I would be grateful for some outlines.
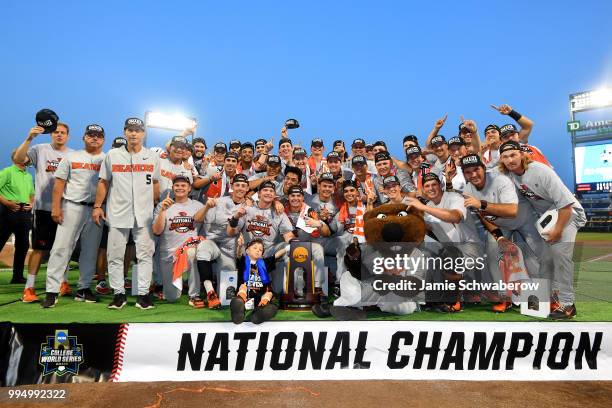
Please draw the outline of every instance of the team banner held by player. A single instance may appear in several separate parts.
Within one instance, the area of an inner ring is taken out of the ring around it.
[[[324,321],[311,324],[300,322],[269,322],[262,326],[247,324],[236,326],[230,323],[128,324],[118,340],[112,381],[270,380],[288,379],[295,380],[433,379],[469,380],[612,380],[612,323],[524,323],[460,322],[370,321],[336,322]]]

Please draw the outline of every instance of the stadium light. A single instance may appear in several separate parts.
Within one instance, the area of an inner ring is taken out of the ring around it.
[[[570,112],[578,112],[593,109],[609,107],[612,107],[612,88],[605,87],[600,89],[578,93],[570,95]]]
[[[182,131],[186,129],[192,128],[197,125],[197,119],[180,114],[168,114],[160,112],[148,111],[145,114],[145,127],[164,129],[167,130]]]

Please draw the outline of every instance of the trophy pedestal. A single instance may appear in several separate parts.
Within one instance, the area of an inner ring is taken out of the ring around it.
[[[304,242],[294,241],[290,243],[290,250],[288,256],[289,260],[285,272],[283,292],[280,297],[280,304],[282,309],[287,310],[308,310],[315,304],[320,303],[320,294],[315,292],[315,269],[311,254],[311,242]]]

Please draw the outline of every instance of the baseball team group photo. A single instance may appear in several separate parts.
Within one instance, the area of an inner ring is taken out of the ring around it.
[[[612,52],[602,39],[611,32],[607,24],[592,24],[570,34],[559,23],[569,10],[557,10],[541,27],[509,10],[518,29],[499,38],[499,8],[420,5],[296,5],[292,18],[269,4],[231,10],[220,5],[181,3],[174,5],[125,5],[127,11],[142,10],[141,31],[118,32],[118,7],[65,3],[59,22],[77,21],[91,12],[114,24],[96,29],[79,20],[70,36],[52,30],[43,48],[55,49],[57,63],[33,69],[25,50],[38,40],[15,22],[4,28],[13,41],[1,46],[11,61],[0,72],[13,100],[0,103],[0,320],[0,404],[41,404],[46,397],[86,406],[104,406],[97,396],[113,394],[113,404],[155,407],[199,405],[205,399],[248,404],[254,394],[271,406],[360,406],[383,394],[391,406],[412,395],[418,407],[430,400],[451,404],[451,394],[475,387],[464,406],[493,403],[496,397],[482,394],[487,383],[504,384],[498,398],[506,399],[525,386],[529,406],[548,406],[557,391],[577,396],[556,406],[604,406],[612,392],[612,194]],[[426,22],[437,14],[463,26],[454,34]],[[43,13],[26,5],[3,5],[21,20]],[[600,21],[609,5],[594,0],[588,15]],[[559,47],[562,40],[575,45],[569,66]],[[551,12],[552,4],[529,5],[534,17]],[[550,384],[560,381],[585,385],[581,392]],[[478,29],[458,16],[468,11],[483,25]]]

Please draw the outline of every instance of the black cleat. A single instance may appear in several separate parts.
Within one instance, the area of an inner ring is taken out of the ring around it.
[[[81,289],[77,290],[77,293],[74,299],[76,301],[90,303],[94,303],[98,302],[99,298],[93,294],[91,290],[89,288],[85,289]]]
[[[244,322],[245,316],[245,304],[241,297],[234,297],[230,303],[231,317],[233,324],[240,324]]]
[[[367,316],[367,312],[358,308],[353,307],[335,306],[331,306],[330,311],[331,315],[337,320],[345,321],[360,320],[365,320]]]
[[[26,283],[26,279],[23,277],[18,277],[20,276],[15,277],[15,276],[11,279],[10,284],[24,284]]]
[[[115,294],[113,300],[108,306],[109,309],[115,309],[119,310],[123,308],[127,303],[127,299],[125,294]]]
[[[43,308],[53,308],[58,302],[58,294],[56,293],[47,292],[46,295],[45,299],[42,305]]]
[[[136,302],[135,307],[145,310],[153,309],[155,307],[152,302],[149,295],[139,295]]]

